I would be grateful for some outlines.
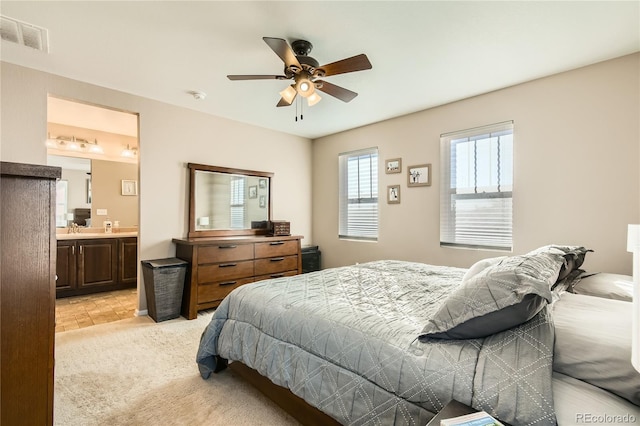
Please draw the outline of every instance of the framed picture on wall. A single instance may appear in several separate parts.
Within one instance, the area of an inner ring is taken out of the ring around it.
[[[407,183],[408,187],[427,186],[431,186],[431,164],[420,164],[422,165],[411,166],[407,168]]]
[[[388,174],[401,173],[402,166],[402,162],[401,158],[396,158],[394,159],[390,159],[385,161],[385,173]]]
[[[400,185],[391,185],[387,187],[387,203],[390,204],[399,204],[400,202]]]
[[[134,196],[138,195],[138,192],[137,181],[133,180],[122,180],[121,183],[122,187],[121,188],[121,194],[124,196]]]
[[[257,198],[257,193],[258,189],[256,185],[252,185],[254,186],[249,186],[249,192],[248,196],[250,199],[254,199]]]

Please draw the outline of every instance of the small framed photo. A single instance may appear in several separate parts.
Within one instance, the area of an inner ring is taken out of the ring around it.
[[[121,192],[123,196],[134,196],[138,195],[138,190],[137,181],[133,180],[122,180],[121,183]]]
[[[262,188],[266,188],[267,184],[267,179],[262,178],[260,179],[259,180],[259,187]]]
[[[390,204],[399,204],[400,202],[400,185],[391,185],[387,187],[387,203]]]
[[[260,195],[259,202],[259,207],[261,208],[265,208],[266,206],[266,196],[264,195]]]
[[[431,186],[431,164],[420,164],[422,165],[411,166],[407,168],[407,176],[408,180],[407,183],[408,187],[427,186]]]
[[[402,162],[401,158],[397,158],[393,159],[390,159],[385,161],[385,172],[386,174],[390,174],[401,173],[402,166]]]
[[[255,186],[249,186],[249,189],[248,198],[253,199],[257,198],[257,193],[258,189],[257,186],[253,185]]]

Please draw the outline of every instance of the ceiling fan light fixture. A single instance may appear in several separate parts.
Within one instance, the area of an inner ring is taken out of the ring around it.
[[[317,93],[316,91],[309,96],[307,98],[309,108],[310,107],[318,103],[322,99]]]
[[[315,86],[311,79],[309,74],[307,72],[303,71],[296,76],[295,81],[295,88],[300,95],[304,97],[308,97],[315,92]]]
[[[279,93],[284,100],[289,104],[291,104],[297,94],[297,92],[294,85],[291,85]]]
[[[296,89],[299,94],[304,97],[309,97],[315,90],[315,88],[311,81],[305,78],[303,79],[299,79],[296,85]]]

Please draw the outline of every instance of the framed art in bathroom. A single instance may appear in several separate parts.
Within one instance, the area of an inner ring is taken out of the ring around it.
[[[138,195],[138,190],[137,181],[133,180],[122,180],[121,183],[122,185],[121,192],[123,196],[134,196]]]

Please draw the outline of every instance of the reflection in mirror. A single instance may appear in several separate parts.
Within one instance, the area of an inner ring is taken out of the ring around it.
[[[83,158],[49,155],[47,161],[48,165],[62,167],[62,174],[61,179],[57,182],[56,193],[56,227],[66,227],[74,223],[80,226],[91,226],[91,202],[90,198],[91,182],[91,160]]]
[[[227,168],[194,164],[190,164],[190,210],[189,237],[258,234],[264,234],[267,230],[267,223],[271,218],[271,208],[270,197],[272,173]]]
[[[195,202],[196,230],[235,230],[252,228],[252,223],[268,221],[268,213],[266,201],[269,192],[268,179],[252,176],[205,171],[197,170],[195,174],[196,198]]]

